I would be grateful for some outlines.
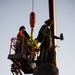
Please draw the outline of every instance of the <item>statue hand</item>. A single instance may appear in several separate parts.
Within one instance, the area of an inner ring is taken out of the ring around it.
[[[60,39],[63,40],[64,38],[63,33],[60,34]]]

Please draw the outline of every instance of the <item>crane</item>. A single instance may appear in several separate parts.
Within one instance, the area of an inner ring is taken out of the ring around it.
[[[31,51],[32,50],[28,47],[27,47],[23,44],[21,45],[22,49],[21,53],[16,53],[16,47],[17,47],[21,46],[18,44],[18,39],[16,37],[12,37],[14,38],[11,38],[10,51],[9,52],[8,59],[9,59],[14,63],[12,64],[11,65],[11,71],[13,75],[22,75],[22,71],[25,75],[26,74],[41,75],[59,75],[59,71],[56,63],[56,59],[54,59],[54,64],[51,63],[47,61],[44,62],[43,60],[40,64],[40,61],[38,60],[38,56],[36,60],[35,59],[35,55],[33,54],[38,54],[39,50],[40,52],[39,48]],[[54,1],[56,0],[48,0],[49,6],[49,20],[50,18],[53,22],[53,25],[51,27],[51,31],[53,35],[56,35],[55,26],[55,13],[54,8],[55,10],[54,5]],[[33,42],[35,42],[33,38],[33,32],[35,25],[35,13],[33,10],[30,14],[30,18],[31,32],[31,37]],[[27,58],[24,52],[23,54],[24,47],[23,47],[24,45],[27,49],[29,53],[29,55],[27,55]],[[54,38],[52,41],[54,46],[55,46],[56,46],[56,42]],[[56,49],[57,48],[53,47],[53,49],[55,52],[56,54]],[[62,33],[60,37],[63,38],[63,34]],[[30,44],[30,41],[29,42]]]

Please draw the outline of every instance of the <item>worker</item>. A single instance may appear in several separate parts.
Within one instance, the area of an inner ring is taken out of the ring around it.
[[[25,54],[26,52],[25,47],[27,47],[27,40],[29,40],[29,36],[27,32],[26,33],[26,28],[23,26],[22,25],[19,29],[19,31],[17,35],[18,41],[18,51],[17,49],[18,53],[24,52]]]
[[[40,50],[40,54],[39,59],[41,61],[48,61],[53,64],[55,65],[56,54],[54,50],[54,49],[55,45],[54,47],[52,39],[58,39],[63,40],[63,37],[61,33],[60,37],[56,36],[51,33],[51,29],[50,28],[53,23],[53,21],[49,19],[44,22],[45,24],[40,28],[37,38],[38,42],[41,42]]]

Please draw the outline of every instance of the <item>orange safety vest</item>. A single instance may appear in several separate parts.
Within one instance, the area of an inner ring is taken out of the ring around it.
[[[24,45],[25,39],[25,34],[23,34],[23,30],[19,31],[19,32],[17,36],[20,44],[21,43],[22,44],[23,43]]]
[[[23,30],[22,30],[17,34],[20,36],[24,38],[26,36],[23,34]]]
[[[18,34],[17,36],[20,41],[23,42],[25,39],[25,35],[23,34],[23,30],[21,30]]]

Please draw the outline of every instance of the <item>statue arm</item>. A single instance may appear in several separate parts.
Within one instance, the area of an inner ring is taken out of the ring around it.
[[[61,32],[60,37],[53,35],[51,36],[55,39],[57,39],[64,40],[63,33],[62,34]]]

